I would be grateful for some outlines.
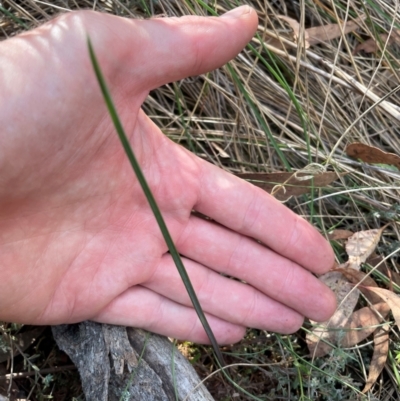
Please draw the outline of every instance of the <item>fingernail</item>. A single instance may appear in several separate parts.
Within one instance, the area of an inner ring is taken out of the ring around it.
[[[235,19],[240,17],[251,12],[251,7],[245,5],[240,7],[239,7],[229,11],[221,16],[221,18],[230,18]]]

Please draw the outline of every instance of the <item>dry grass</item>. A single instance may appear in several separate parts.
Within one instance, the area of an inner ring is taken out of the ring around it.
[[[384,52],[351,54],[357,44],[371,37],[400,28],[400,4],[395,0],[337,1],[310,0],[298,1],[249,1],[258,12],[260,20],[258,36],[252,43],[253,49],[247,48],[226,67],[200,77],[190,78],[152,92],[144,105],[145,110],[166,135],[215,165],[234,173],[250,171],[267,172],[304,169],[312,163],[318,163],[323,169],[349,173],[328,188],[289,201],[287,205],[313,223],[325,234],[334,227],[356,231],[379,227],[388,222],[393,222],[384,234],[380,252],[385,255],[400,248],[400,238],[398,227],[399,172],[384,166],[366,165],[346,157],[345,148],[351,142],[362,142],[400,155],[400,132],[399,55],[400,44],[379,43]],[[261,367],[237,366],[230,371],[239,386],[260,399],[298,399],[327,400],[356,399],[365,380],[373,349],[369,344],[349,350],[338,350],[327,357],[312,361],[307,356],[303,332],[284,337],[252,330],[243,342],[226,349],[228,362],[261,364]],[[123,16],[145,18],[149,15],[165,15],[208,14],[202,2],[158,1],[78,0],[52,1],[50,5],[43,1],[8,1],[0,3],[8,13],[0,16],[0,34],[3,38],[34,27],[55,14],[67,9],[93,8]],[[363,14],[367,15],[356,32],[306,49],[288,44],[285,51],[274,46],[273,36],[290,39],[290,31],[276,15],[286,15],[301,21],[305,28],[353,19]],[[364,398],[369,399],[398,400],[399,396],[398,332],[395,328],[391,332],[390,356],[380,380]],[[221,375],[215,375],[207,382],[217,400],[246,400],[251,399],[227,383]],[[203,378],[215,368],[206,348],[188,345],[188,353],[196,358],[195,365]],[[208,2],[219,14],[231,8],[229,1]],[[391,268],[397,270],[397,256],[391,257]],[[343,249],[336,245],[338,260],[343,257]],[[40,391],[36,391],[31,400],[40,399]]]

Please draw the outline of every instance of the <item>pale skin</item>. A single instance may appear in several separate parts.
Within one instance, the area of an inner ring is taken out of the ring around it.
[[[237,55],[251,38],[258,26],[255,10],[244,6],[232,18],[192,17],[155,19],[146,21],[130,20],[89,11],[65,14],[32,31],[0,43],[0,122],[0,320],[32,324],[73,323],[88,319],[100,322],[138,327],[176,338],[206,343],[208,339],[193,308],[142,191],[127,160],[109,117],[90,63],[86,41],[89,34],[131,144],[158,203],[218,342],[222,344],[240,340],[248,327],[286,333],[294,332],[302,325],[304,317],[319,321],[327,320],[336,309],[335,296],[312,273],[321,274],[332,268],[334,256],[328,243],[312,226],[263,191],[200,159],[164,136],[140,108],[150,90],[163,84],[218,68]],[[211,217],[215,222],[200,219],[191,213],[193,209]],[[223,277],[221,273],[238,278],[248,284]]]

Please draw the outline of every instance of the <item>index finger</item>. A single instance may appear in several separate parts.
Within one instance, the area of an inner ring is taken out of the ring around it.
[[[194,209],[208,216],[224,226],[232,230],[260,241],[279,254],[297,263],[311,271],[318,274],[326,272],[333,266],[334,260],[333,250],[329,244],[318,232],[314,227],[263,190],[204,161],[201,161],[201,171],[200,194]]]

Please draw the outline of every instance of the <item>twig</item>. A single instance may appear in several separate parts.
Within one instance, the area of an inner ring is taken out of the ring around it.
[[[61,372],[62,371],[72,370],[76,370],[76,366],[74,365],[65,365],[65,366],[50,368],[43,369],[38,371],[34,370],[28,372],[12,373],[1,376],[0,377],[0,382],[5,381],[24,378],[32,376],[39,374],[45,375],[45,374]]]

